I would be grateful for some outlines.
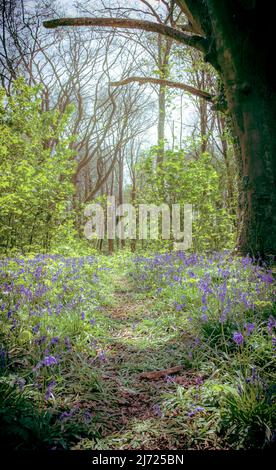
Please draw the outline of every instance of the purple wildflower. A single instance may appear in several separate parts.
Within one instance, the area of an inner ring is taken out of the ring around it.
[[[221,303],[224,303],[227,291],[227,286],[225,281],[220,287],[219,285],[218,293],[218,297]]]
[[[87,424],[91,421],[92,417],[92,413],[86,410],[83,415],[83,419],[86,424]]]
[[[66,411],[61,414],[59,418],[62,421],[64,421],[71,418],[75,412],[75,409],[72,409],[72,410],[68,412]]]
[[[175,381],[175,377],[173,376],[167,375],[165,378],[166,382],[169,383],[174,383]]]
[[[198,407],[194,407],[189,413],[188,411],[188,416],[191,417],[192,417],[196,414],[200,412],[205,412],[205,408],[200,406],[196,406]]]
[[[22,390],[23,390],[24,387],[26,383],[26,380],[23,378],[18,378],[16,381],[16,383],[21,391]]]
[[[59,341],[59,337],[55,336],[57,337],[53,337],[50,342],[50,344],[57,344]]]
[[[40,323],[39,323],[33,327],[32,330],[35,335],[39,330],[40,326]]]
[[[45,399],[48,400],[51,398],[54,398],[53,392],[53,388],[57,385],[56,384],[55,380],[52,380],[48,385],[46,389],[45,395]]]
[[[220,323],[222,323],[222,324],[226,322],[227,320],[227,314],[224,312],[223,312],[219,319]]]
[[[49,355],[51,356],[45,356],[42,362],[43,365],[48,366],[54,365],[58,364],[58,363],[57,359],[53,356]]]
[[[71,349],[71,345],[69,337],[65,337],[64,340],[65,347],[68,349]]]
[[[266,272],[268,273],[261,274],[260,277],[261,281],[262,281],[267,284],[270,284],[274,282],[273,276],[271,272]]]
[[[98,354],[98,358],[102,361],[105,362],[106,360],[106,355],[105,351],[101,350]]]
[[[175,301],[175,305],[176,311],[180,311],[184,309],[185,308],[185,304],[180,304],[176,302]]]
[[[244,337],[243,337],[242,333],[238,332],[234,332],[233,337],[234,342],[238,345],[240,346],[242,345],[244,341]]]
[[[45,336],[47,335],[43,335],[36,340],[37,344],[41,345],[42,344],[45,342],[47,337]]]
[[[153,407],[154,414],[159,417],[162,417],[162,412],[160,406],[157,404],[156,403]]]
[[[276,319],[274,317],[270,316],[268,320],[267,326],[268,330],[268,331],[271,335],[273,333],[273,329],[276,328]]]
[[[253,323],[247,323],[243,326],[245,326],[246,334],[247,336],[251,336],[249,335],[254,331],[255,327],[255,324]]]

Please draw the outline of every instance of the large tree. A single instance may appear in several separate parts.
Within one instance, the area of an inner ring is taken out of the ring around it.
[[[171,0],[172,10],[176,3],[188,21],[183,26],[178,23],[173,26],[139,19],[119,18],[63,18],[51,20],[44,23],[45,27],[52,28],[60,26],[96,26],[118,28],[141,29],[161,34],[181,43],[200,50],[204,55],[206,61],[211,63],[221,77],[228,111],[231,116],[237,141],[240,177],[240,209],[239,234],[237,247],[240,252],[258,255],[264,258],[276,255],[276,165],[275,161],[276,149],[276,83],[273,71],[273,63],[270,47],[274,40],[274,16],[260,0]]]

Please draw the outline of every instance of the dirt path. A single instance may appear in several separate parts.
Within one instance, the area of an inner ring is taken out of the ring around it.
[[[196,384],[199,378],[197,374],[188,368],[184,358],[183,345],[179,347],[179,342],[168,334],[160,339],[162,329],[158,324],[160,312],[156,311],[154,301],[137,292],[134,286],[124,277],[115,278],[114,306],[106,308],[106,313],[114,326],[111,335],[107,358],[101,365],[102,378],[108,395],[105,403],[97,411],[108,415],[108,422],[103,431],[103,439],[99,443],[99,448],[138,448],[155,449],[174,448],[174,443],[166,437],[163,429],[165,416],[162,411],[162,402],[164,394],[175,391],[177,384],[187,387]]]

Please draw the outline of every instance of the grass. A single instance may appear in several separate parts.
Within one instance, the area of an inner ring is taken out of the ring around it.
[[[249,259],[232,259],[229,254],[215,254],[210,258],[194,255],[186,256],[180,253],[151,255],[134,259],[131,254],[125,255],[71,258],[58,256],[37,256],[31,259],[4,259],[0,267],[1,286],[0,407],[1,438],[10,449],[199,449],[260,448],[272,445],[275,435],[275,382],[274,337],[275,325],[274,284],[271,272],[252,264]],[[164,370],[175,366],[182,366],[180,373],[147,380],[141,373]]]

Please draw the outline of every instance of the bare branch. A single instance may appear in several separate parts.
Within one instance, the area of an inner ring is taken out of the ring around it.
[[[106,18],[81,17],[77,18],[62,18],[50,20],[43,22],[44,27],[49,29],[61,26],[86,26],[84,27],[94,26],[130,29],[138,29],[161,34],[181,43],[199,50],[204,53],[207,53],[209,46],[209,41],[204,37],[197,35],[191,35],[183,33],[181,30],[162,24],[143,20],[119,18]]]
[[[129,77],[120,81],[110,82],[110,86],[121,86],[126,85],[133,82],[137,82],[141,85],[149,83],[160,85],[167,86],[171,88],[175,88],[180,89],[197,96],[207,101],[212,102],[215,97],[209,93],[204,91],[182,83],[179,83],[168,80],[148,77],[136,77],[132,76],[134,77]]]

